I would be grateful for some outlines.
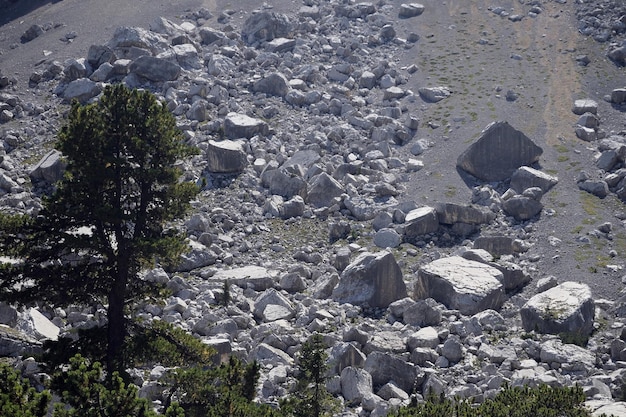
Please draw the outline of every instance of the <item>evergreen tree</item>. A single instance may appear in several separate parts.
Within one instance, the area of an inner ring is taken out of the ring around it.
[[[23,417],[44,417],[47,415],[48,407],[51,397],[48,391],[38,393],[35,388],[14,369],[7,364],[2,363],[0,366],[0,416]]]
[[[198,192],[196,185],[179,181],[181,172],[176,165],[177,161],[194,153],[195,149],[184,145],[174,118],[152,94],[146,91],[130,90],[122,85],[106,87],[99,102],[82,106],[77,103],[72,105],[67,122],[60,131],[57,146],[67,160],[67,172],[51,196],[44,200],[44,207],[37,217],[0,222],[4,229],[0,236],[0,249],[20,262],[2,265],[0,269],[0,300],[20,303],[39,302],[53,306],[73,305],[106,306],[108,318],[105,359],[108,372],[124,369],[123,349],[127,332],[127,322],[133,303],[155,293],[154,287],[138,277],[141,267],[157,261],[165,265],[176,261],[184,246],[184,235],[167,228],[168,223],[183,216],[190,206],[189,202]]]
[[[327,362],[328,356],[326,352],[326,346],[321,335],[317,333],[309,338],[303,345],[298,360],[298,371],[296,389],[291,395],[281,403],[281,409],[285,415],[296,417],[317,417],[333,415],[338,406],[338,402],[327,390],[325,386],[327,372],[329,368]]]

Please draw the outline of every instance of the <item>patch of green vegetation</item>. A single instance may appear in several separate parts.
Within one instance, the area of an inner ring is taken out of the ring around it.
[[[597,197],[585,191],[580,191],[580,197],[581,201],[583,210],[590,216],[595,216],[598,214],[598,210],[600,206],[600,199]]]
[[[557,158],[557,162],[565,162],[569,160],[569,157],[565,155],[559,155]]]
[[[455,186],[449,185],[446,187],[445,196],[450,198],[455,196],[456,195],[458,190],[457,189]]]

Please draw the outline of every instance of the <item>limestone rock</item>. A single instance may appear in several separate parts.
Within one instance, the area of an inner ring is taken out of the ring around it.
[[[494,256],[498,256],[513,254],[514,252],[514,240],[507,236],[480,236],[474,241],[473,248],[476,249],[481,249],[485,250]]]
[[[399,12],[399,18],[409,18],[421,15],[425,9],[424,5],[417,3],[411,3],[407,4],[401,4]]]
[[[442,318],[442,308],[438,305],[437,301],[432,298],[427,298],[424,300],[417,300],[405,309],[402,317],[405,324],[412,325],[417,327],[428,326],[436,326],[441,324]]]
[[[611,103],[616,104],[621,104],[625,102],[626,102],[626,88],[616,88],[618,89],[614,89],[611,93]]]
[[[426,234],[436,232],[439,227],[439,222],[436,208],[426,206],[412,210],[406,215],[404,233],[405,239],[410,241]]]
[[[42,180],[50,184],[53,184],[62,179],[66,168],[66,164],[63,160],[60,151],[52,150],[45,155],[33,168],[30,173],[30,177],[35,181]]]
[[[595,313],[595,304],[589,287],[584,284],[573,282],[566,282],[534,296],[520,309],[523,327],[528,331],[537,330],[542,333],[558,334],[563,333],[586,336],[592,332]]]
[[[237,285],[242,288],[251,288],[257,291],[263,291],[269,288],[272,288],[274,284],[274,278],[272,273],[265,268],[260,266],[246,266],[237,268],[219,270],[211,279],[211,281],[222,283],[227,280],[231,284]]]
[[[130,72],[151,81],[158,82],[177,80],[182,68],[178,64],[165,59],[146,55],[144,55],[133,61],[129,68]]]
[[[425,101],[434,103],[443,100],[451,95],[451,91],[446,87],[440,86],[435,87],[423,87],[418,90],[419,94]]]
[[[372,377],[368,372],[360,368],[349,366],[341,370],[341,391],[342,395],[347,402],[360,403],[362,399],[368,395],[372,394]]]
[[[514,217],[516,220],[521,221],[528,220],[540,214],[543,208],[541,201],[534,197],[530,197],[526,195],[516,195],[503,201],[502,207],[506,214]]]
[[[328,207],[334,203],[336,199],[340,197],[345,191],[345,190],[341,183],[324,172],[323,172],[311,179],[306,200],[311,205],[318,208],[323,207]]]
[[[229,113],[225,119],[224,126],[224,132],[227,138],[231,139],[246,138],[251,138],[258,134],[263,135],[267,135],[269,131],[267,123],[262,120],[250,117],[244,114],[233,113]]]
[[[450,308],[457,309],[463,314],[472,315],[486,309],[499,309],[505,301],[504,295],[503,276],[501,272],[490,266],[456,256],[438,259],[426,265],[419,270],[418,277],[415,286],[415,297],[424,299],[430,297],[442,303]]]
[[[493,212],[487,209],[483,209],[469,205],[464,205],[452,203],[440,203],[436,205],[436,210],[439,223],[450,225],[456,223],[479,224],[487,224],[494,220],[496,216]]]
[[[274,289],[270,288],[266,290],[255,300],[253,314],[258,318],[266,322],[285,319],[288,320],[294,317],[296,312],[289,299]]]
[[[402,236],[395,231],[394,229],[390,228],[384,228],[377,231],[374,237],[373,241],[376,246],[382,248],[394,248],[399,246],[402,242]]]
[[[155,55],[167,49],[170,46],[165,38],[158,34],[139,27],[118,27],[113,36],[106,46],[115,51],[117,50],[123,53],[123,50],[127,50],[134,48],[146,50]],[[117,54],[119,58],[123,58],[121,54]]]
[[[262,11],[251,15],[245,22],[242,29],[241,37],[249,46],[257,42],[270,41],[278,37],[288,37],[293,29],[290,19],[286,15],[273,12]]]
[[[69,83],[63,92],[63,97],[66,102],[69,102],[75,99],[82,103],[85,103],[92,98],[98,95],[102,90],[101,85],[87,78],[80,78]]]
[[[572,110],[574,114],[581,115],[587,112],[589,112],[593,114],[597,114],[598,103],[591,99],[580,99],[575,101]]]
[[[542,192],[545,193],[558,183],[558,178],[542,172],[530,167],[524,166],[517,169],[512,175],[511,180],[510,187],[519,193],[521,193],[527,189],[533,187],[537,187],[541,188]]]
[[[364,369],[371,375],[374,387],[380,387],[390,381],[394,381],[400,388],[407,392],[412,392],[416,387],[420,385],[423,375],[418,367],[413,364],[394,354],[379,352],[372,352],[367,358],[364,365]]]
[[[243,148],[243,144],[241,140],[225,140],[219,141],[209,140],[206,152],[207,158],[207,171],[217,173],[238,173],[243,171],[247,165],[247,156]]]
[[[283,74],[279,73],[272,73],[254,83],[253,90],[258,93],[263,93],[274,96],[283,97],[289,92],[290,88],[289,83],[287,79]]]
[[[48,340],[57,341],[60,331],[59,327],[53,323],[35,308],[29,308],[18,320],[18,325],[17,327],[38,340]]]
[[[515,129],[506,122],[500,121],[489,124],[481,134],[480,138],[457,158],[457,166],[483,181],[501,181],[509,178],[519,167],[531,165],[539,160],[543,150],[523,133]]]
[[[379,307],[386,308],[391,303],[407,296],[406,286],[403,280],[402,273],[393,255],[389,252],[369,253],[365,252],[358,257],[342,272],[339,283],[333,292],[332,297],[335,301],[357,305],[366,305],[370,307]]]

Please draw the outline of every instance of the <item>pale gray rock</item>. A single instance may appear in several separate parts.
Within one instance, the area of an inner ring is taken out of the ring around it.
[[[389,228],[384,228],[377,231],[374,237],[373,241],[376,246],[380,248],[394,248],[399,246],[402,242],[402,236],[393,229]]]
[[[619,417],[626,417],[626,402],[622,401],[614,401],[606,399],[600,400],[589,400],[584,403],[585,407],[591,411],[591,416],[594,417],[610,416]],[[625,57],[626,55],[626,47],[625,49]]]
[[[113,50],[109,47],[105,45],[93,45],[89,47],[87,55],[87,62],[92,68],[97,69],[104,63],[113,64],[117,59],[117,58]]]
[[[182,68],[188,70],[197,70],[203,68],[203,63],[195,46],[189,43],[183,43],[185,44],[173,45],[170,52],[168,53],[159,54],[158,57],[163,58],[167,58],[170,54],[178,65]]]
[[[609,192],[609,187],[606,181],[602,180],[585,180],[577,183],[578,188],[589,193],[594,195],[600,198],[604,198],[608,196]]]
[[[501,272],[491,266],[468,260],[458,256],[438,259],[420,268],[414,291],[416,298],[433,298],[450,308],[457,309],[463,314],[473,315],[480,311],[488,309],[498,310],[505,301],[504,293],[503,276]]]
[[[281,209],[280,213],[280,217],[284,219],[288,219],[303,216],[305,209],[305,204],[304,200],[301,196],[297,195],[284,202]]]
[[[379,330],[374,332],[362,349],[367,356],[373,352],[379,352],[399,354],[406,352],[407,344],[407,338],[395,331]]]
[[[595,304],[589,287],[584,284],[568,281],[547,290],[534,296],[521,308],[520,313],[524,329],[528,331],[536,330],[542,333],[558,334],[563,333],[586,336],[592,332],[595,314]]]
[[[362,352],[352,343],[342,342],[332,347],[329,357],[329,363],[334,364],[333,370],[340,374],[344,368],[349,367],[362,368],[366,359],[366,355]]]
[[[115,51],[119,50],[123,53],[124,50],[128,50],[134,48],[141,49],[149,51],[153,54],[157,54],[164,51],[169,48],[169,44],[165,38],[158,34],[139,27],[118,27],[115,32],[112,38],[106,45],[107,46]],[[122,55],[116,52],[116,53],[121,59]]]
[[[420,329],[408,337],[407,344],[410,350],[417,348],[427,348],[434,349],[438,346],[440,341],[438,331],[434,327],[428,326]]]
[[[200,37],[203,45],[210,45],[215,42],[223,40],[226,38],[225,34],[221,31],[208,27],[203,27],[199,29],[198,34]]]
[[[21,36],[20,39],[22,43],[26,43],[29,42],[45,33],[43,27],[37,24],[34,24],[28,28]]]
[[[339,283],[333,292],[332,297],[336,302],[386,308],[391,303],[407,296],[407,292],[401,271],[393,255],[387,252],[370,253],[366,252],[358,256],[342,273]]]
[[[285,352],[266,343],[260,343],[251,350],[248,356],[248,361],[250,362],[255,361],[260,364],[266,366],[293,365],[293,359]]]
[[[586,127],[584,126],[577,126],[575,130],[575,133],[578,138],[585,141],[590,142],[594,141],[598,139],[598,135],[595,129]]]
[[[177,79],[181,72],[181,68],[178,64],[165,59],[152,56],[144,55],[133,61],[129,68],[130,72],[148,80],[156,82],[171,81]]]
[[[548,290],[558,285],[558,281],[556,277],[554,276],[548,276],[543,278],[542,278],[537,281],[536,286],[537,292],[540,293]]]
[[[343,201],[346,207],[357,220],[364,221],[373,219],[380,211],[388,209],[396,205],[397,201],[393,197],[379,198],[374,199],[374,198],[367,196],[355,195],[347,198]]]
[[[575,372],[588,373],[596,368],[596,358],[594,353],[587,349],[573,344],[564,344],[559,338],[546,341],[541,344],[540,359],[543,362],[549,364],[560,364],[566,371]]]
[[[483,181],[501,181],[509,178],[519,167],[531,165],[539,160],[543,150],[523,133],[515,129],[506,122],[498,121],[487,126],[477,141],[457,158],[457,166]]]
[[[610,172],[616,165],[620,160],[617,150],[610,149],[602,152],[596,162],[597,168],[602,170],[606,172]]]
[[[94,97],[96,97],[102,90],[101,85],[87,78],[80,78],[69,83],[64,89],[62,94],[64,101],[69,102],[75,99],[81,103],[85,103]]]
[[[276,38],[270,41],[265,44],[266,51],[267,50],[274,53],[281,53],[293,51],[297,43],[296,39],[282,38]]]
[[[181,255],[181,261],[177,268],[177,270],[182,272],[189,271],[207,266],[213,265],[217,260],[217,255],[201,243],[196,241],[189,241],[190,249],[188,252]]]
[[[412,210],[408,212],[405,219],[404,236],[409,241],[429,233],[435,233],[439,228],[439,222],[436,208],[426,206]]]
[[[523,221],[531,219],[540,214],[543,208],[543,204],[534,195],[530,197],[526,195],[514,195],[514,196],[506,200],[502,203],[502,207],[505,213],[519,221]],[[526,193],[536,187],[533,187],[523,192]],[[541,190],[537,188],[540,194],[541,194]]]
[[[487,224],[493,221],[496,216],[493,212],[485,208],[481,208],[468,205],[464,205],[452,203],[440,203],[435,206],[439,223],[450,225],[455,223],[478,224]]]
[[[521,193],[527,189],[533,187],[540,187],[543,193],[547,192],[558,183],[558,178],[545,173],[530,167],[524,166],[516,169],[511,178],[510,187],[519,193]]]
[[[289,92],[290,88],[289,82],[286,77],[281,73],[275,72],[270,74],[255,82],[253,86],[253,91],[259,93],[263,93],[274,96],[283,97]]]
[[[580,100],[575,100],[572,108],[572,112],[577,115],[581,115],[587,112],[589,112],[593,114],[597,114],[598,104],[597,102],[591,99],[578,99]]]
[[[465,353],[465,349],[463,345],[458,336],[452,335],[447,338],[443,344],[441,352],[442,356],[446,358],[452,363],[456,363],[460,361],[464,357]]]
[[[487,264],[499,270],[503,275],[502,282],[507,292],[519,289],[521,288],[530,282],[531,276],[526,274],[522,268],[514,263],[501,260],[497,262],[490,262]]]
[[[401,4],[398,16],[401,18],[409,18],[421,15],[424,12],[425,6],[419,3],[410,3],[408,4]]]
[[[32,180],[37,181],[42,180],[50,184],[53,184],[62,179],[66,168],[66,164],[63,160],[60,152],[56,150],[52,150],[39,160],[39,161],[32,169],[29,174]]]
[[[300,196],[304,198],[307,196],[307,184],[305,180],[298,175],[287,172],[283,169],[275,169],[271,170],[267,169],[261,174],[261,182],[264,187],[268,188],[272,194],[280,195],[288,199],[296,196]]]
[[[388,382],[393,381],[405,392],[413,392],[415,388],[420,386],[423,378],[423,371],[417,366],[407,361],[400,356],[388,353],[378,352],[373,352],[368,355],[363,368],[372,376],[373,387],[381,387]]]
[[[35,308],[29,308],[23,313],[18,318],[17,328],[27,334],[39,341],[48,340],[54,341],[58,340],[60,330],[58,326],[51,322],[51,321]]]
[[[582,115],[578,118],[577,124],[586,128],[595,129],[599,128],[600,122],[598,116],[592,113],[588,112],[587,112]]]
[[[494,256],[499,257],[499,256],[512,254],[515,252],[514,247],[514,239],[507,236],[480,236],[474,240],[473,247],[475,249],[481,249],[485,250]]]
[[[274,283],[274,274],[263,267],[259,266],[246,266],[232,269],[220,269],[211,279],[211,281],[221,283],[228,280],[230,284],[236,285],[242,288],[251,288],[257,291],[263,291],[273,287]]]
[[[383,399],[388,401],[391,399],[398,399],[402,401],[406,401],[410,398],[408,393],[399,387],[392,380],[390,382],[384,385],[378,390],[376,394]]]
[[[328,207],[335,203],[338,198],[345,192],[345,189],[341,183],[324,172],[311,178],[306,199],[307,203],[316,208],[324,207]]]
[[[404,312],[402,318],[404,323],[418,327],[427,326],[437,326],[441,324],[442,320],[442,309],[437,302],[437,301],[432,298],[427,298],[424,300],[418,300],[413,304],[407,307]]]
[[[439,357],[438,353],[434,349],[428,348],[422,348],[418,347],[411,350],[410,360],[415,364],[419,366],[426,367],[430,364],[432,366],[436,362]]]
[[[466,249],[461,255],[463,258],[474,261],[485,263],[493,262],[494,256],[484,249]]]
[[[149,25],[150,31],[160,34],[168,36],[174,36],[183,34],[185,32],[183,28],[179,25],[163,17],[158,17]]]
[[[13,357],[33,355],[38,355],[43,352],[42,343],[31,336],[18,330],[4,325],[0,325],[0,355],[4,357]]]
[[[243,142],[240,140],[225,140],[219,141],[209,140],[206,150],[207,162],[207,171],[217,173],[239,173],[243,171],[248,164],[247,155],[243,148]]]
[[[434,87],[423,87],[418,89],[419,94],[425,101],[433,103],[438,102],[450,96],[451,92],[448,87],[440,86]]]
[[[271,321],[281,320],[283,319],[288,320],[294,317],[296,312],[295,309],[289,299],[273,288],[269,288],[259,295],[255,301],[253,312],[254,316],[266,322]]]
[[[227,138],[231,139],[246,138],[251,138],[256,135],[266,136],[268,134],[269,130],[267,123],[262,120],[250,117],[244,114],[234,113],[229,113],[226,117],[224,123],[224,132]]]
[[[618,89],[614,89],[611,93],[611,103],[616,104],[621,104],[625,102],[626,102],[626,88],[616,88]]]
[[[287,15],[266,11],[253,13],[244,23],[241,34],[242,38],[249,46],[257,42],[270,41],[279,37],[288,37],[293,30],[293,26]]]
[[[344,399],[350,403],[358,404],[368,395],[372,394],[372,377],[365,369],[348,366],[341,371],[341,392]]]

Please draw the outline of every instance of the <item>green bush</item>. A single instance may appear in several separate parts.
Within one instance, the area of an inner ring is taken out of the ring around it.
[[[51,394],[47,391],[38,393],[35,388],[14,369],[7,364],[0,363],[0,415],[4,416],[19,417],[44,417],[47,415],[48,405],[51,399]]]

